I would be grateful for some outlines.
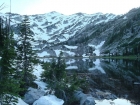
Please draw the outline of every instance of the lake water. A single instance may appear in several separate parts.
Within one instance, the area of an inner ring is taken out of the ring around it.
[[[140,60],[138,59],[131,60],[125,59],[98,59],[80,58],[69,58],[65,59],[67,67],[66,68],[67,72],[69,73],[73,73],[73,72],[89,76],[93,83],[92,84],[90,83],[91,88],[90,92],[91,94],[94,93],[93,97],[94,96],[95,96],[97,105],[112,105],[113,103],[116,105],[136,105],[134,104],[140,105]],[[103,94],[104,95],[100,96],[95,95],[95,93],[99,93],[99,92]],[[106,96],[105,97],[106,93],[114,94],[111,96]],[[113,95],[113,99],[112,97]]]

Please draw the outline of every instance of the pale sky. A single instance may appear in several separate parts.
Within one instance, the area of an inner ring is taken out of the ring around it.
[[[68,15],[80,12],[84,13],[91,14],[99,12],[106,13],[123,14],[128,12],[129,10],[133,8],[140,7],[140,0],[11,0],[12,4],[11,2],[12,6],[11,7],[12,13],[25,14],[23,15],[40,14],[47,13],[53,11],[59,12],[63,14]],[[0,5],[3,3],[5,3],[6,8],[0,11],[1,12],[9,12],[10,8],[10,0],[0,0]]]

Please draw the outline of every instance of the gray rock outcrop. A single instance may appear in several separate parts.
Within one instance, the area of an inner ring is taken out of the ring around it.
[[[76,98],[80,101],[80,105],[95,105],[95,103],[94,99],[91,95],[87,94],[82,93],[84,92],[78,91],[75,93],[75,98]]]
[[[41,90],[32,88],[31,87],[27,90],[29,91],[24,95],[24,99],[23,99],[26,103],[30,104],[34,104],[32,103],[37,100],[42,96],[44,96],[45,92]]]

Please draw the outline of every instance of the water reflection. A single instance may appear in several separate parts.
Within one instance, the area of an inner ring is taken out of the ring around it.
[[[136,60],[118,59],[84,59],[80,58],[82,59],[75,59],[70,61],[70,59],[66,59],[67,69],[68,70],[74,70],[80,72],[87,72],[92,73],[92,75],[91,77],[94,82],[95,83],[90,86],[94,89],[99,89],[103,91],[108,91],[114,94],[119,98],[124,98],[129,100],[133,103],[140,103],[140,65],[140,60]],[[100,97],[100,99],[105,98],[107,97]],[[136,84],[137,81],[137,86]],[[71,63],[68,63],[69,62]]]
[[[116,59],[107,59],[109,60],[105,59],[107,60],[101,60],[101,66],[105,71],[108,76],[108,77],[110,81],[108,82],[113,81],[113,85],[112,86],[114,87],[110,88],[114,93],[115,91],[115,95],[116,93],[118,97],[123,97],[129,99],[131,102],[136,103],[140,103],[140,89],[139,91],[140,87],[140,84],[135,85],[134,83],[137,81],[139,84],[140,82],[140,61],[138,60],[130,60],[124,59],[120,60]],[[127,95],[127,97],[124,96]],[[116,90],[113,90],[114,89]]]
[[[132,103],[140,105],[140,60],[138,59],[134,60],[120,59],[97,59],[79,58],[71,59],[69,58],[65,58],[66,63],[67,67],[66,68],[67,72],[75,72],[75,71],[79,73],[91,73],[89,82],[90,86],[89,93],[93,95],[97,100],[113,99],[117,98],[116,97],[120,99],[121,98],[129,100]],[[101,93],[103,95],[97,95],[97,93]],[[107,93],[113,94],[111,95],[107,95]],[[128,105],[130,104],[126,104],[124,105]],[[87,76],[89,76],[88,74]]]

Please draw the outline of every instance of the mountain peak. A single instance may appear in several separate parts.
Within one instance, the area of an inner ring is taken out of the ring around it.
[[[81,16],[85,16],[85,14],[81,12],[77,12],[79,13],[76,13],[76,15]]]
[[[63,14],[55,11],[51,11],[51,12],[45,14],[54,15],[63,15]]]

